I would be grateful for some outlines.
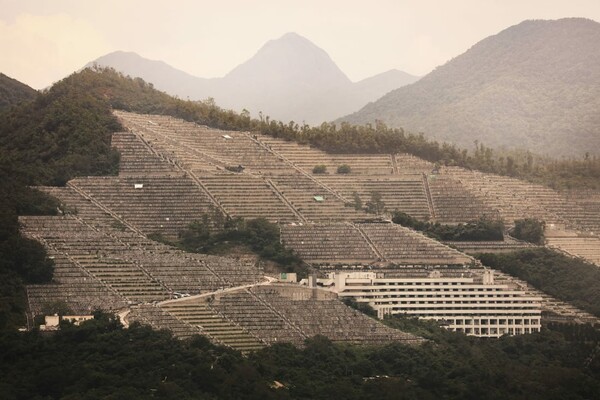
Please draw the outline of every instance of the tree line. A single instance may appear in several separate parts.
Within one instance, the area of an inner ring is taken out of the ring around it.
[[[136,323],[124,330],[115,318],[98,312],[95,318],[77,327],[63,323],[59,332],[50,336],[35,332],[21,334],[6,332],[0,335],[0,391],[3,399],[139,399],[156,398],[181,400],[194,399],[340,399],[348,400],[371,399],[551,399],[595,399],[600,390],[600,357],[597,350],[600,333],[589,326],[576,327],[565,325],[545,329],[540,333],[495,339],[481,339],[447,331],[430,323],[394,316],[385,323],[428,338],[428,342],[418,346],[409,346],[398,343],[367,347],[333,343],[322,335],[307,339],[302,349],[281,342],[245,356],[228,348],[213,345],[200,335],[184,341],[174,339],[168,331],[156,331]]]
[[[140,78],[128,78],[113,70],[106,69],[85,70],[69,77],[59,84],[70,84],[80,86],[81,90],[92,94],[110,103],[111,107],[135,112],[165,114],[219,129],[253,131],[279,138],[313,146],[332,153],[408,153],[432,162],[438,165],[455,166],[514,177],[560,189],[583,187],[600,190],[600,156],[587,154],[581,159],[557,159],[539,156],[527,151],[512,151],[496,150],[474,141],[474,148],[470,150],[428,139],[423,133],[410,133],[398,128],[389,128],[382,122],[364,125],[338,124],[325,122],[315,127],[291,121],[287,122],[278,121],[259,113],[258,118],[252,118],[247,109],[239,113],[221,108],[211,99],[203,101],[191,101],[174,98],[156,90]]]
[[[495,220],[484,218],[466,223],[461,223],[454,225],[447,225],[433,222],[421,221],[403,212],[395,211],[392,215],[392,222],[407,227],[409,227],[422,232],[426,235],[439,241],[499,241],[504,240],[504,223],[500,220]]]

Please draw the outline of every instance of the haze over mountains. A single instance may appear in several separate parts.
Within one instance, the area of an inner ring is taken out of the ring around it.
[[[391,126],[424,132],[428,136],[471,148],[475,139],[491,147],[503,146],[525,148],[542,154],[561,155],[580,155],[586,152],[600,154],[600,23],[582,18],[570,18],[553,21],[536,20],[523,22],[479,42],[466,52],[438,68],[415,83],[395,90],[357,112],[340,119],[359,124],[380,120]]]
[[[208,79],[197,77],[172,67],[161,61],[148,60],[134,53],[117,51],[101,57],[87,65],[109,66],[130,76],[139,77],[151,83],[158,89],[179,97],[200,100],[212,97],[219,106],[239,111],[246,109],[256,116],[262,111],[264,115],[286,122],[292,120],[299,123],[319,124],[357,110],[368,102],[375,100],[392,90],[415,81],[419,78],[399,70],[391,70],[358,82],[354,83],[339,69],[326,52],[305,38],[295,33],[288,33],[278,39],[267,42],[252,58],[235,68],[223,77]]]

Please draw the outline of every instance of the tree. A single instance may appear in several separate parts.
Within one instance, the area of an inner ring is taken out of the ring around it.
[[[201,220],[192,222],[184,231],[179,234],[179,241],[184,248],[189,251],[199,252],[203,251],[206,245],[208,244],[211,237],[211,229],[208,215],[204,214]]]
[[[536,219],[532,218],[527,218],[525,219],[515,220],[515,226],[512,231],[512,234],[515,238],[529,242],[537,244],[543,244],[544,238],[544,233],[545,223]]]
[[[383,202],[381,193],[377,191],[372,191],[371,194],[370,199],[367,203],[366,202],[367,212],[375,214],[382,214],[385,209],[385,203]]]
[[[358,211],[362,210],[363,205],[362,202],[362,201],[357,191],[353,192],[353,200],[354,208]]]

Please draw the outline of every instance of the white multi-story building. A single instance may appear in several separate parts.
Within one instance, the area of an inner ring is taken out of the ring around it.
[[[448,329],[482,337],[496,337],[537,332],[541,329],[541,298],[533,296],[504,284],[495,284],[492,270],[484,270],[481,276],[469,277],[444,277],[439,270],[420,277],[408,274],[398,277],[396,273],[386,278],[386,272],[331,272],[329,277],[333,284],[332,290],[338,293],[340,298],[353,298],[360,303],[367,303],[378,312],[379,319],[388,314],[403,314],[424,319],[435,320]]]

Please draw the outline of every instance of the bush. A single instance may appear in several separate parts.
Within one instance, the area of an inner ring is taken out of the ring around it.
[[[351,168],[349,165],[345,164],[338,166],[337,171],[338,174],[348,174],[351,172]]]
[[[316,165],[312,170],[313,174],[324,174],[327,172],[327,168],[325,165],[321,164],[320,165]]]
[[[354,193],[353,191],[353,205],[356,210],[359,211],[363,209],[363,204],[359,194],[355,191]]]

